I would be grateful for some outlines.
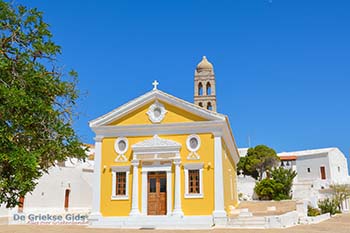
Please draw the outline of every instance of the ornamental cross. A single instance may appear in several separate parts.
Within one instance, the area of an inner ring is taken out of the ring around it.
[[[157,90],[157,87],[159,84],[157,80],[156,80],[152,83],[153,87],[154,85],[153,90]]]

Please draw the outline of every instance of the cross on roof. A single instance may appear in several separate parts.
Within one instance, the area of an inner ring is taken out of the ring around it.
[[[152,82],[153,87],[154,85],[153,90],[157,90],[157,85],[158,87],[159,83],[157,80],[154,80],[153,84]]]

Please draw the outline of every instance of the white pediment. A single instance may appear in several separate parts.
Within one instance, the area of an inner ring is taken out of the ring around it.
[[[173,150],[178,150],[181,148],[181,144],[177,142],[172,140],[164,139],[161,138],[157,135],[153,135],[155,136],[151,139],[145,140],[137,143],[133,145],[132,146],[133,151],[136,152],[151,151],[149,150],[157,151],[159,150],[164,151]]]
[[[93,128],[107,125],[112,122],[123,117],[147,104],[152,103],[156,103],[161,101],[170,105],[177,107],[195,115],[203,118],[210,121],[217,120],[225,121],[226,116],[203,108],[196,105],[183,100],[156,89],[149,92],[133,100],[110,112],[96,119],[89,122],[90,127]]]

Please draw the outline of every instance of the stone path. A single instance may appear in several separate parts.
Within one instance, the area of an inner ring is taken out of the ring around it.
[[[192,233],[326,233],[350,233],[350,214],[342,214],[334,217],[327,221],[323,222],[319,224],[311,225],[304,225],[286,229],[278,229],[256,230],[228,229],[199,230],[186,230],[187,232]],[[26,225],[22,226],[6,225],[0,225],[0,233],[58,233],[62,232],[77,233],[141,233],[183,233],[183,230],[137,230],[115,229],[95,229],[87,228],[84,226],[40,226]]]

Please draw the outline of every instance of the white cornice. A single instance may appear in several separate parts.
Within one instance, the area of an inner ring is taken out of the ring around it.
[[[229,126],[228,120],[226,121],[217,120],[215,121],[202,121],[198,122],[176,123],[169,124],[147,125],[138,125],[116,126],[108,126],[92,127],[92,129],[98,136],[103,138],[114,137],[142,136],[159,135],[168,135],[191,134],[210,133],[222,136],[225,143],[235,163],[238,163],[239,159],[239,156],[235,142]]]

